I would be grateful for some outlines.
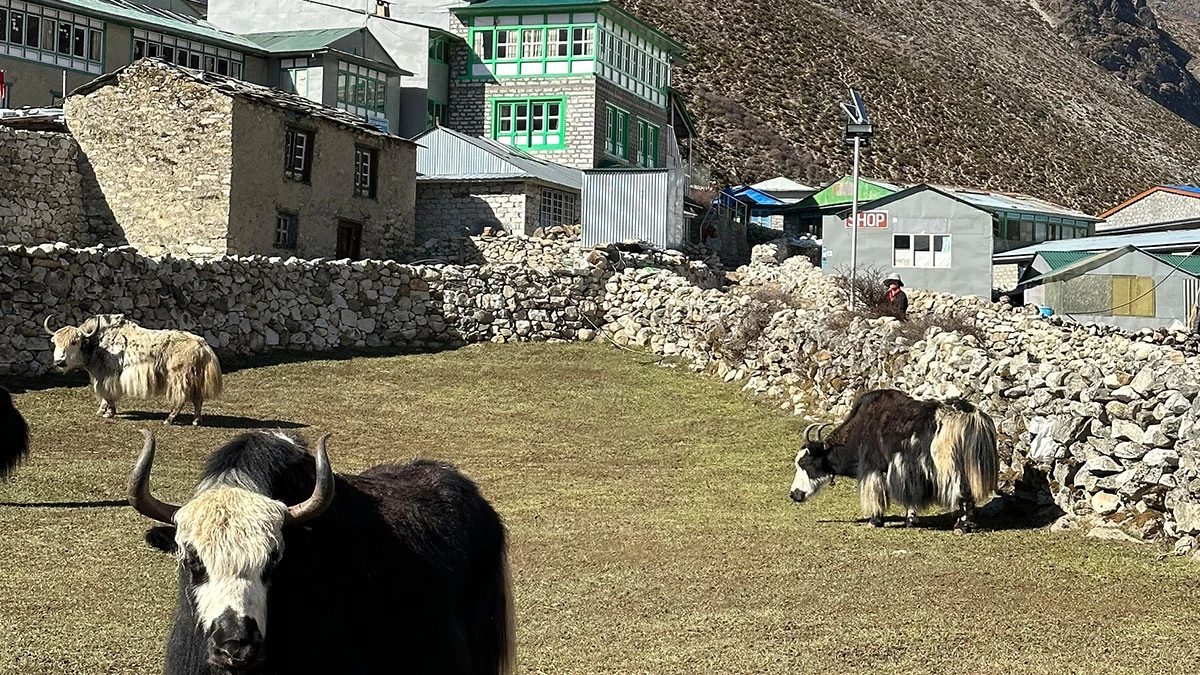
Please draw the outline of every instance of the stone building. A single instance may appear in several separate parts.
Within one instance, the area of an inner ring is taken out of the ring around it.
[[[485,227],[499,228],[511,233],[532,235],[537,228],[579,224],[580,220],[580,195],[583,175],[580,170],[544,161],[514,148],[489,139],[472,137],[440,126],[418,137],[416,223],[418,245],[433,240],[445,241],[458,239],[465,229],[479,235]]]
[[[663,167],[666,160],[665,134],[672,132],[671,67],[683,53],[681,45],[606,0],[487,0],[451,10],[450,30],[466,42],[454,42],[449,56],[450,78],[448,107],[442,119],[445,125],[468,135],[488,137],[551,161],[578,168]]]
[[[1194,221],[1200,220],[1200,186],[1156,186],[1099,215],[1105,221],[1096,227],[1097,232],[1137,226],[1166,225],[1181,221],[1192,221],[1191,227],[1196,227]]]
[[[412,248],[415,189],[415,144],[385,133],[352,114],[316,104],[304,98],[227,77],[194,71],[161,61],[145,60],[104,76],[71,94],[65,105],[67,122],[91,165],[108,205],[129,244],[150,255],[255,255],[352,258],[397,258]]]

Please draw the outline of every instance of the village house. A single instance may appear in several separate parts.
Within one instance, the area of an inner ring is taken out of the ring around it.
[[[1100,214],[1104,222],[1096,228],[1098,232],[1112,230],[1131,231],[1133,227],[1143,231],[1175,229],[1179,227],[1200,227],[1200,187],[1181,185],[1168,186],[1155,186]]]
[[[148,255],[209,256],[226,254],[339,258],[398,258],[413,246],[416,148],[412,142],[383,132],[354,114],[315,103],[305,98],[224,76],[187,69],[163,61],[143,60],[100,78],[72,93],[64,105],[68,126],[94,168],[96,180],[127,242]]]
[[[581,170],[541,160],[514,147],[488,139],[471,137],[442,126],[417,137],[417,198],[416,202],[417,244],[423,244],[432,239],[444,240],[462,237],[464,228],[477,236],[487,227],[530,236],[539,228],[580,224]]]
[[[860,204],[856,266],[901,275],[906,285],[914,288],[991,298],[993,289],[1008,289],[1017,283],[1017,267],[1002,269],[999,279],[992,263],[993,253],[1029,243],[1050,240],[1086,237],[1098,219],[1028,196],[922,184]],[[824,267],[833,270],[849,270],[851,263],[850,209],[845,207],[823,218],[822,237]],[[873,189],[886,189],[873,181]]]
[[[371,32],[359,25],[330,32],[328,24],[306,31],[292,29],[282,33],[260,26],[250,36],[216,28],[193,4],[177,0],[0,0],[0,67],[3,83],[0,107],[44,107],[61,105],[65,93],[143,58],[161,59],[182,67],[287,90],[333,107],[338,107],[387,129],[399,126],[402,76],[410,74],[399,68]]]

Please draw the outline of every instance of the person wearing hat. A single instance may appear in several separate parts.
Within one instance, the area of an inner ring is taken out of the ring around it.
[[[903,284],[899,274],[893,274],[884,279],[884,284],[888,288],[887,295],[887,299],[898,311],[901,316],[905,316],[907,312],[908,304],[907,294],[901,289]]]

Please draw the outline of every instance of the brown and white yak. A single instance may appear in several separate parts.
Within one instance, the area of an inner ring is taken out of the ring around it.
[[[194,411],[193,425],[200,424],[203,402],[218,397],[222,388],[222,377],[218,357],[203,338],[185,331],[145,329],[121,314],[95,315],[77,327],[65,326],[55,330],[50,329],[51,316],[46,318],[44,325],[54,347],[54,365],[64,373],[79,368],[88,371],[94,391],[101,402],[97,414],[107,418],[115,417],[118,402],[125,396],[140,398],[165,397],[171,408],[164,424],[171,424],[187,403],[191,403]]]
[[[145,444],[129,481],[130,502],[139,513],[165,524],[148,530],[146,542],[178,558],[178,603],[166,653],[165,675],[331,675],[375,675],[388,672],[415,675],[498,675],[512,672],[513,638],[512,596],[504,525],[474,483],[450,464],[425,460],[373,467],[357,475],[333,474],[326,452],[328,434],[317,442],[314,458],[302,440],[277,432],[251,432],[235,438],[208,457],[194,496],[180,507],[161,502],[151,494],[150,476],[155,449],[154,434],[144,430]]]
[[[27,456],[29,444],[28,435],[28,428],[24,419],[13,403],[11,395],[7,389],[0,387],[0,480],[4,480]]]
[[[974,529],[974,508],[996,491],[999,467],[995,425],[988,415],[961,398],[942,402],[916,400],[897,390],[872,390],[857,397],[846,420],[824,439],[819,436],[827,425],[810,425],[805,432],[805,443],[795,459],[796,473],[790,495],[797,503],[809,499],[836,476],[856,477],[862,510],[873,526],[881,526],[890,501],[907,507],[907,526],[916,525],[917,511],[934,504],[960,514],[954,529],[962,533]]]

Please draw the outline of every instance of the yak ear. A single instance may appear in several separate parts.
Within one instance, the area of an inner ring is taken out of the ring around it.
[[[169,554],[174,554],[177,549],[175,537],[176,529],[174,526],[164,525],[152,527],[146,531],[145,536],[146,543],[153,548]]]

